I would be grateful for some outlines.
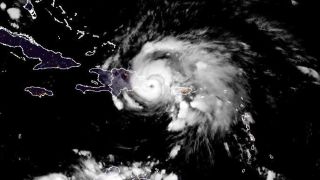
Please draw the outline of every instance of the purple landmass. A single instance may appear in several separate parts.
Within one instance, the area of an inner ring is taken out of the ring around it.
[[[86,93],[87,91],[94,92],[111,92],[111,87],[110,89],[109,85],[111,82],[112,77],[112,73],[110,71],[97,68],[93,68],[88,71],[91,73],[93,73],[98,75],[97,81],[99,82],[101,86],[95,86],[97,87],[85,85],[79,84],[76,85],[75,89],[81,91],[82,93]]]
[[[75,89],[80,91],[83,93],[85,93],[89,91],[92,92],[109,92],[116,96],[120,95],[121,91],[124,90],[131,90],[131,87],[129,81],[130,76],[132,72],[129,71],[122,68],[119,69],[105,70],[97,68],[94,68],[89,70],[90,73],[94,73],[98,75],[97,80],[100,84],[100,86],[93,86],[87,85],[77,84]]]
[[[29,93],[33,96],[39,97],[40,98],[44,96],[52,96],[54,95],[52,91],[42,87],[29,86],[31,87],[26,87],[24,90]]]
[[[113,69],[111,70],[113,77],[112,82],[110,86],[112,89],[112,94],[116,95],[117,96],[122,92],[120,91],[125,89],[127,90],[131,90],[131,86],[129,81],[131,74],[133,73],[125,69],[121,68],[119,69]]]
[[[31,0],[26,0],[26,4],[23,6],[26,10],[30,11],[34,9],[33,4],[29,1]]]
[[[36,19],[37,17],[37,15],[35,11],[34,12],[34,7],[31,1],[32,0],[26,0],[26,2],[24,6],[23,5],[24,9],[25,9],[29,12],[32,17],[32,19]]]
[[[81,63],[78,63],[71,58],[67,57],[63,57],[61,53],[59,52],[55,52],[51,50],[49,50],[36,43],[33,39],[25,35],[20,34],[12,32],[0,26],[0,43],[6,46],[13,47],[17,47],[21,48],[23,53],[27,58],[38,59],[40,62],[33,68],[34,70],[49,69],[69,69],[75,67],[79,67]]]

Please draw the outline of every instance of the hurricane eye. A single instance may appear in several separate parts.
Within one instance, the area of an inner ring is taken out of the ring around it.
[[[153,55],[151,55],[153,60],[168,59],[172,56],[171,55],[170,52],[164,51],[156,51],[151,54]]]

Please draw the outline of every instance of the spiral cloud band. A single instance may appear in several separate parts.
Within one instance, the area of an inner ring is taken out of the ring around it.
[[[218,131],[223,132],[229,129],[233,121],[236,112],[243,108],[248,100],[246,92],[244,78],[239,78],[243,73],[241,69],[231,64],[230,60],[231,54],[227,52],[223,53],[225,48],[224,45],[213,42],[202,42],[192,43],[188,41],[180,40],[174,37],[167,37],[160,40],[146,43],[141,50],[131,61],[131,70],[134,72],[129,80],[133,91],[126,91],[122,97],[114,98],[116,104],[122,101],[125,105],[117,107],[125,107],[129,110],[139,110],[145,109],[149,115],[161,110],[169,114],[172,120],[168,125],[167,130],[175,132],[182,132],[190,127],[196,127],[200,136],[209,134],[213,137]],[[117,59],[108,59],[111,61]],[[105,63],[110,65],[110,62]]]

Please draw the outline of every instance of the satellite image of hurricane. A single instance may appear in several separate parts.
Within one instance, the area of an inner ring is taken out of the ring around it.
[[[320,105],[320,67],[318,13],[320,7],[314,1],[294,0],[94,0],[89,1],[45,0],[0,0],[0,179],[21,180],[320,180]]]

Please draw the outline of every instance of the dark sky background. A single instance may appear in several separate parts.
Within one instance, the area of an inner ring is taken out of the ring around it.
[[[129,154],[126,158],[130,158],[137,143],[145,143],[147,147],[161,147],[166,145],[160,140],[162,137],[161,130],[152,142],[147,140],[149,135],[159,130],[151,124],[145,124],[128,122],[129,117],[121,117],[119,112],[114,107],[109,93],[89,93],[84,95],[74,89],[76,83],[88,83],[96,78],[93,74],[88,74],[88,69],[101,63],[110,53],[112,49],[108,46],[98,49],[95,56],[84,56],[85,52],[112,38],[114,29],[129,22],[140,11],[136,0],[116,0],[109,1],[92,0],[88,1],[55,1],[65,9],[68,14],[78,13],[72,24],[73,28],[87,26],[86,31],[104,36],[100,38],[85,37],[78,40],[76,34],[67,30],[64,26],[54,22],[45,9],[51,2],[34,4],[38,17],[34,22],[27,18],[22,22],[21,31],[34,37],[37,42],[47,48],[62,52],[64,56],[71,57],[83,65],[79,68],[71,69],[67,71],[61,70],[55,70],[33,71],[32,69],[37,62],[36,60],[22,61],[13,56],[10,51],[21,55],[21,50],[0,46],[0,176],[10,175],[13,180],[41,174],[51,171],[60,171],[68,168],[71,163],[75,163],[76,158],[71,149],[84,149],[89,150],[101,157],[110,153],[117,153],[122,155]],[[258,6],[253,10],[282,21],[298,37],[311,55],[319,58],[318,42],[319,38],[319,18],[318,14],[319,8],[315,1],[297,1],[299,6],[292,6],[290,0],[271,0]],[[55,96],[51,97],[36,98],[25,92],[24,88],[31,85],[46,87],[54,92]],[[0,25],[9,28],[6,13],[0,12]],[[312,168],[319,168],[320,161],[319,164],[312,164]],[[126,128],[127,124],[131,124],[129,133]]]

